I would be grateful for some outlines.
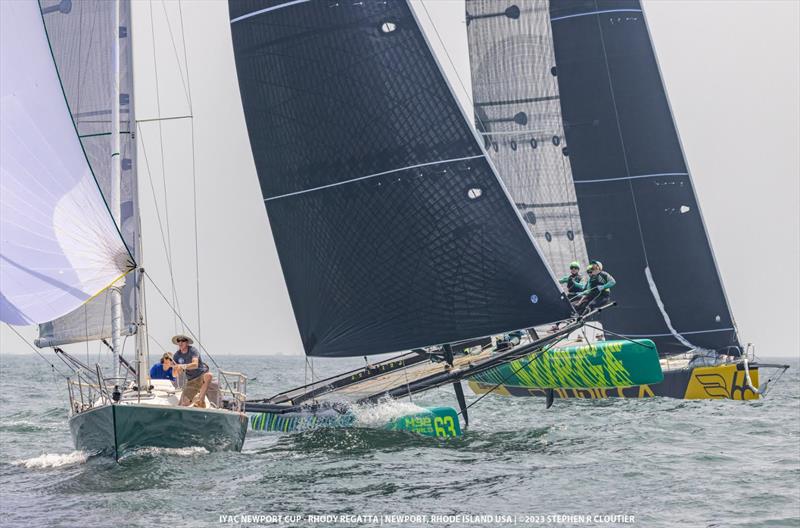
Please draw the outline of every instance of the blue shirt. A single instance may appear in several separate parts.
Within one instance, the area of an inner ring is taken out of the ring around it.
[[[172,368],[165,371],[161,363],[157,363],[151,367],[150,372],[150,379],[165,379],[175,381],[175,378],[172,373]]]

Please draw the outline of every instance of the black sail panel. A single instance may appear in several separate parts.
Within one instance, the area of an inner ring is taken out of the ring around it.
[[[566,136],[588,255],[604,262],[604,267],[618,279],[613,295],[620,306],[603,314],[604,325],[613,332],[653,338],[661,353],[669,354],[696,347],[734,352],[738,339],[677,134],[641,7],[637,0],[567,0],[549,3],[558,81]]]
[[[275,2],[250,0],[230,3],[231,26],[239,83],[250,140],[273,234],[306,354],[317,356],[348,356],[384,353],[478,337],[566,318],[570,310],[453,96],[406,2]]]

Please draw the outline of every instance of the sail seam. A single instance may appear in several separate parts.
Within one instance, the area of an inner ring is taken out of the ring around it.
[[[434,161],[390,170],[339,182],[285,194],[264,199],[265,202],[324,189],[347,184],[372,178],[397,172],[423,167],[453,162],[470,160],[484,157],[483,154],[465,157]]]
[[[551,22],[553,22],[573,18],[607,13],[622,12],[633,12],[642,13],[641,9],[610,9],[606,10],[600,10],[582,13],[560,16],[562,17],[551,18]]]
[[[585,180],[575,181],[576,184],[595,183],[604,182],[619,181],[636,179],[651,178],[659,177],[678,176],[688,176],[688,173],[683,172],[679,173],[662,173],[648,174],[627,176],[612,178],[601,179]]]
[[[253,17],[269,12],[274,11],[294,5],[305,3],[309,2],[311,0],[295,0],[259,10],[231,19],[231,24]]]
[[[699,334],[719,332],[732,331],[736,330],[732,326],[727,328],[694,331],[680,332],[681,335],[686,335]],[[649,334],[630,334],[626,333],[624,337],[648,338],[649,337],[664,337],[673,336],[673,333]]]

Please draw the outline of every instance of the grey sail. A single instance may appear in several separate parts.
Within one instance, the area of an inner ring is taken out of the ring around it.
[[[566,272],[571,261],[587,262],[584,238],[563,126],[557,79],[553,72],[554,56],[548,1],[502,2],[491,0],[467,1],[467,29],[476,127],[484,139],[486,148],[528,226],[551,267],[557,274]]]
[[[250,0],[230,2],[231,29],[240,89],[252,149],[273,234],[306,354],[314,356],[346,356],[384,353],[484,336],[566,318],[571,311],[447,84],[406,1],[364,2],[285,2]]]
[[[52,54],[70,112],[95,179],[108,204],[111,187],[111,117],[113,101],[113,71],[115,27],[114,18],[114,2],[89,0],[40,0],[40,6]],[[122,162],[120,231],[129,250],[135,259],[139,227],[135,163],[134,122],[132,88],[132,65],[130,39],[130,2],[120,2],[120,102],[121,158]],[[41,347],[103,339],[111,337],[111,306],[108,292],[103,292],[74,311],[60,318],[40,325],[36,344]],[[135,332],[135,274],[129,273],[123,291],[123,336]]]
[[[639,0],[571,1],[551,2],[550,8],[558,80],[568,146],[589,255],[602,261],[619,282],[613,293],[620,306],[602,315],[606,327],[622,334],[652,338],[662,354],[678,353],[694,347],[736,354],[741,351],[733,318],[726,298],[677,133],[642,9]]]
[[[510,0],[506,2],[467,1],[467,16],[477,123],[512,192],[519,188],[518,205],[526,186],[534,190],[532,203],[552,201],[550,193],[538,189],[561,177],[565,191],[563,211],[575,212],[571,205],[577,202],[583,241],[590,258],[600,260],[618,281],[613,294],[619,306],[601,314],[606,329],[629,336],[652,338],[663,355],[699,348],[739,354],[740,345],[675,127],[639,0]],[[524,156],[534,160],[533,149],[512,138],[526,138],[521,129],[537,131],[543,128],[555,138],[564,127],[558,147],[563,155],[561,166],[540,164],[540,170],[531,170]],[[549,230],[543,236],[538,227],[540,220],[535,207],[530,217],[532,228],[555,269],[565,269],[564,259],[546,252],[558,241]]]

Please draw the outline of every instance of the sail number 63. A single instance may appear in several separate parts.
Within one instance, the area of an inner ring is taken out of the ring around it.
[[[454,420],[452,416],[446,416],[442,417],[436,416],[433,423],[435,433],[437,437],[456,437],[456,432]]]

